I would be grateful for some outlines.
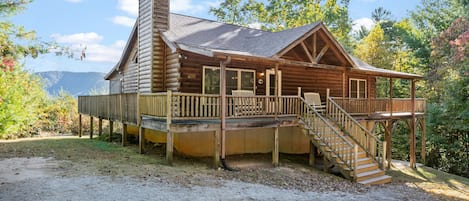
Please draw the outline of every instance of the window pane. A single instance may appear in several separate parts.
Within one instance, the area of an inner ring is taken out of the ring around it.
[[[219,76],[220,71],[219,69],[205,68],[205,75],[204,86],[205,94],[219,94],[219,84],[220,86],[219,79],[220,74]]]
[[[357,80],[351,80],[350,83],[351,87],[350,85],[350,91],[351,97],[349,98],[358,98],[357,87]]]
[[[238,76],[237,78],[238,73],[237,71],[227,70],[226,73],[226,94],[228,95],[232,95],[232,90],[237,90],[238,88],[237,84],[238,80]]]
[[[249,90],[254,91],[254,72],[243,72],[242,70],[241,75],[241,90]]]
[[[360,80],[359,83],[359,98],[366,98],[366,81],[362,80]]]

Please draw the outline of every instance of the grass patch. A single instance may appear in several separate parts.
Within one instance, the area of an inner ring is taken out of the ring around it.
[[[437,195],[441,197],[449,198],[457,200],[469,200],[469,179],[467,178],[451,174],[439,171],[432,168],[423,166],[419,166],[416,170],[409,167],[408,163],[402,162],[393,163],[394,167],[386,173],[393,177],[393,182],[404,183],[410,186],[414,186],[419,188],[427,192]]]

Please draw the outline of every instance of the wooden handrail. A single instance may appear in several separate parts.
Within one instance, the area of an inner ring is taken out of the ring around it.
[[[383,158],[385,150],[383,149],[384,147],[382,141],[380,140],[367,129],[363,126],[341,107],[331,98],[329,98],[327,109],[327,115],[336,123],[342,128],[344,132],[348,134],[367,154],[374,157],[370,157],[379,164],[381,168],[384,168],[384,163],[385,159]],[[376,148],[371,144],[376,144]]]
[[[354,149],[354,145],[347,140],[343,135],[320,114],[318,112],[314,107],[306,103],[304,99],[300,97],[297,97],[301,103],[300,118],[303,122],[306,128],[311,131],[319,138],[320,142],[326,145],[337,157],[341,161],[351,170],[353,171],[355,177],[357,151]],[[338,144],[336,140],[340,140]],[[345,147],[342,145],[346,145]]]

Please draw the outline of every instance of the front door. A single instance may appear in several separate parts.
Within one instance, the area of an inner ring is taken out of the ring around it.
[[[274,70],[266,70],[266,95],[269,96],[275,96],[275,85],[276,75]],[[275,98],[268,98],[266,103],[267,107],[267,113],[272,114],[275,112]],[[278,86],[277,90],[278,92],[278,96],[282,96],[282,86],[281,71],[278,71],[278,80],[277,78]],[[281,110],[281,103],[278,104],[280,105],[277,109]]]
[[[275,94],[275,80],[276,74],[275,76],[275,72],[276,71],[268,69],[270,70],[266,70],[266,95],[269,96],[274,96]],[[282,86],[282,82],[281,75],[282,75],[281,71],[278,71],[278,95],[280,96],[282,95],[281,91]]]

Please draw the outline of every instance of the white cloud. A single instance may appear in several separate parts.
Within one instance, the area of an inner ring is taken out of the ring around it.
[[[112,20],[113,23],[119,25],[127,26],[129,27],[133,27],[134,23],[135,23],[135,19],[129,17],[123,16],[115,16]]]
[[[374,25],[374,21],[369,18],[361,18],[353,21],[352,32],[358,32],[356,31],[360,30],[361,26],[363,26],[367,28],[369,31]]]
[[[119,0],[118,3],[118,8],[123,11],[124,11],[128,14],[134,16],[138,16],[138,0]]]
[[[125,46],[127,42],[123,40],[119,40],[115,42],[112,44],[112,47],[118,48],[122,48],[122,50]]]
[[[122,48],[113,46],[113,45],[109,46],[98,44],[91,44],[86,46],[86,56],[85,61],[103,62],[107,62],[114,63],[118,61],[120,57],[122,52]],[[83,48],[81,45],[76,44],[72,46],[72,50],[73,49],[75,54],[80,55]]]
[[[82,0],[64,0],[71,3],[78,3],[82,2]]]
[[[58,43],[79,44],[88,44],[100,42],[103,38],[102,36],[94,32],[90,32],[86,33],[79,33],[68,35],[62,35],[57,33],[51,35],[51,38],[56,39],[54,40]]]
[[[170,8],[172,12],[179,12],[192,13],[207,12],[210,7],[215,7],[219,5],[221,3],[217,0],[213,1],[214,0],[207,0],[199,2],[194,3],[193,0],[174,0],[170,1]]]

